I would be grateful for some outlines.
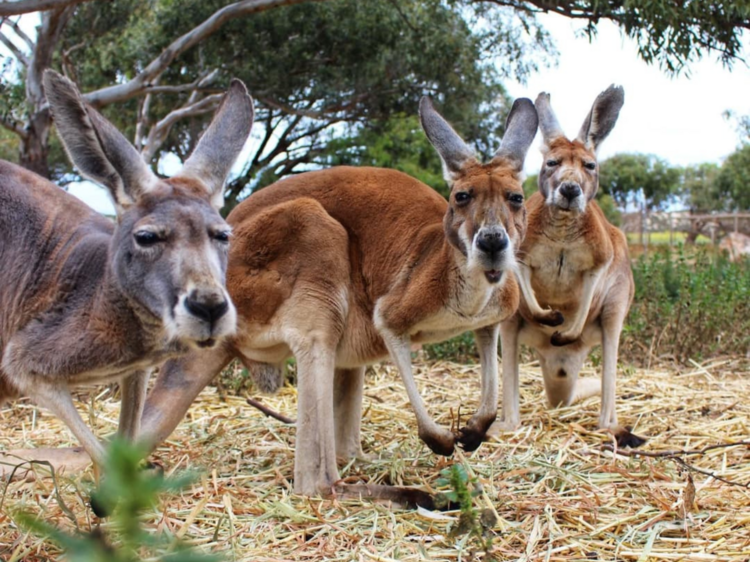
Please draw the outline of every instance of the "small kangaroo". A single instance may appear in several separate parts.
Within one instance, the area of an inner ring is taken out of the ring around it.
[[[523,297],[517,314],[501,324],[501,340],[503,371],[503,393],[502,418],[494,423],[489,433],[514,430],[520,425],[518,354],[519,342],[535,349],[540,360],[549,406],[569,405],[577,400],[601,391],[602,401],[599,427],[612,431],[621,446],[639,446],[645,441],[618,424],[615,406],[615,382],[620,333],[635,292],[626,238],[621,231],[609,223],[594,199],[598,188],[598,165],[595,152],[614,127],[624,100],[623,88],[611,86],[597,97],[575,140],[566,139],[551,108],[549,94],[541,93],[535,101],[543,140],[544,161],[539,177],[539,190],[527,202],[528,230],[519,252],[519,281]],[[594,380],[578,380],[579,372],[592,346],[602,343],[602,384]]]
[[[144,162],[136,150],[112,124],[84,102],[73,82],[48,69],[42,79],[56,128],[70,158],[84,176],[106,187],[116,203],[116,225],[50,182],[11,163],[0,163],[0,400],[26,395],[64,421],[96,464],[103,463],[103,446],[75,410],[70,387],[121,380],[122,402],[119,433],[132,440],[138,433],[150,370],[167,359],[188,353],[192,349],[214,347],[236,331],[236,311],[224,286],[230,228],[217,211],[223,206],[223,183],[248,136],[253,120],[253,103],[241,81],[233,81],[212,122],[181,171],[170,179],[159,179]]]
[[[419,437],[436,453],[450,456],[457,441],[470,451],[478,447],[496,416],[498,393],[497,345],[500,321],[515,313],[520,296],[515,276],[515,251],[524,236],[526,221],[520,177],[524,159],[537,130],[537,114],[530,99],[518,99],[512,107],[501,147],[489,163],[479,163],[473,152],[425,98],[420,105],[420,119],[426,134],[442,158],[445,177],[451,187],[449,202],[424,184],[400,172],[385,169],[342,167],[299,174],[256,192],[233,210],[228,219],[234,230],[227,277],[228,289],[238,309],[238,333],[225,345],[169,362],[161,371],[144,413],[143,431],[156,444],[172,432],[198,393],[232,358],[239,358],[267,392],[281,386],[283,362],[292,355],[297,359],[298,407],[294,479],[295,492],[308,495],[329,494],[339,478],[336,457],[361,457],[360,431],[365,365],[390,357],[400,372],[417,419]],[[473,329],[481,352],[482,394],[479,409],[458,434],[438,426],[428,414],[413,377],[410,352],[412,342],[441,341]]]

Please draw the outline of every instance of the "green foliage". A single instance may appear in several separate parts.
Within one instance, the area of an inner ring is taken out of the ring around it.
[[[750,348],[750,259],[733,263],[721,255],[713,255],[703,248],[689,253],[681,245],[675,254],[666,251],[640,257],[633,266],[636,289],[635,298],[627,320],[622,341],[622,350],[629,360],[648,360],[649,351],[658,357],[669,357],[685,363],[690,358],[699,359],[719,354],[746,354]]]
[[[430,93],[458,130],[484,154],[496,149],[509,103],[500,81],[503,72],[526,73],[541,60],[533,55],[550,51],[546,35],[527,17],[529,30],[537,31],[526,43],[518,32],[518,20],[500,17],[498,8],[475,9],[442,0],[373,1],[342,0],[281,7],[232,21],[200,45],[182,54],[160,79],[160,84],[185,84],[211,69],[221,69],[210,90],[224,87],[232,76],[244,80],[256,102],[256,149],[240,176],[228,185],[227,202],[230,207],[253,190],[286,175],[317,165],[328,165],[336,150],[355,160],[363,144],[394,133],[393,149],[408,151],[393,158],[409,169],[418,169],[405,143],[412,137],[413,120],[400,126],[398,116],[416,116],[419,97]],[[78,8],[64,39],[63,49],[74,48],[68,57],[86,91],[130,78],[175,38],[195,26],[227,2],[220,0],[153,1],[117,0],[112,3],[112,14],[104,14],[91,3]],[[160,153],[172,152],[185,158],[210,116],[202,114],[175,124]],[[104,108],[107,115],[132,139],[138,99],[114,108]],[[156,94],[151,101],[151,122],[155,122],[187,99],[188,92]],[[386,142],[362,158],[378,163],[388,147]],[[502,60],[515,61],[509,68],[496,63]]]
[[[539,178],[538,174],[530,174],[525,180],[522,186],[523,187],[524,195],[527,200],[535,193],[538,191],[539,185],[538,187]]]
[[[715,179],[715,189],[717,198],[723,204],[723,208],[729,210],[750,210],[750,144],[746,144],[728,157],[723,163]]]
[[[720,211],[727,210],[727,199],[720,193],[717,179],[720,173],[720,167],[712,163],[705,163],[686,167],[683,172],[683,177],[681,190],[686,202],[691,209],[700,212]]]
[[[641,154],[619,154],[613,156],[601,163],[599,181],[600,189],[603,193],[611,196],[619,207],[624,208],[629,204],[645,205],[648,210],[655,210],[661,208],[670,198],[678,193],[681,186],[681,169],[671,166],[665,161],[653,155]]]
[[[478,361],[479,357],[474,338],[473,333],[470,331],[443,342],[426,344],[423,347],[426,359],[434,361],[443,360],[471,363]]]
[[[396,169],[406,173],[430,186],[447,198],[449,194],[446,182],[443,178],[441,161],[436,151],[432,146],[421,128],[418,116],[414,115],[397,114],[383,123],[369,128],[364,128],[352,137],[335,139],[328,144],[324,157],[329,165],[375,166]]]
[[[474,505],[474,498],[482,494],[482,488],[476,477],[470,477],[466,468],[458,462],[440,471],[440,476],[436,481],[437,487],[450,487],[449,491],[440,493],[435,500],[438,507],[446,507],[451,504],[457,504],[460,511],[459,519],[456,525],[450,528],[450,537],[457,538],[463,535],[469,535],[469,539],[475,543],[485,554],[484,560],[496,560],[492,553],[492,530],[497,522],[494,512],[489,508],[479,511]]]
[[[140,562],[148,552],[148,557],[163,562],[213,562],[219,560],[216,556],[209,556],[198,553],[165,535],[153,535],[142,526],[141,514],[157,505],[159,494],[178,492],[192,481],[191,477],[169,478],[142,470],[141,461],[147,454],[147,449],[116,440],[111,444],[106,458],[105,477],[100,486],[92,495],[92,505],[105,512],[112,513],[111,522],[106,531],[98,527],[92,533],[72,535],[20,511],[14,515],[19,524],[40,535],[47,536],[64,550],[66,559],[72,562]]]
[[[607,220],[612,224],[620,227],[622,214],[617,205],[613,197],[606,193],[599,191],[596,196],[596,200]]]
[[[533,6],[543,10],[550,10],[565,16],[573,14],[578,18],[588,18],[586,32],[591,36],[596,35],[596,25],[601,18],[611,19],[621,27],[625,33],[637,42],[640,57],[647,62],[658,62],[663,69],[671,73],[683,72],[688,62],[697,60],[712,50],[726,64],[731,64],[733,57],[742,56],[742,31],[750,27],[750,3],[727,0],[692,0],[688,2],[674,2],[670,0],[632,0],[624,1],[578,0],[556,0],[553,4],[543,0],[516,0],[506,4]]]

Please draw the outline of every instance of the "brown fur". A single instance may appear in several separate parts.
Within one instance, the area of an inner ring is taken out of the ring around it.
[[[614,432],[622,444],[641,444],[642,440],[617,424],[614,400],[618,341],[623,322],[633,298],[634,288],[626,238],[623,233],[609,223],[594,199],[598,186],[598,169],[595,150],[613,127],[622,102],[622,91],[612,87],[598,98],[578,138],[572,141],[562,136],[549,104],[548,96],[541,94],[537,102],[544,139],[544,162],[539,178],[539,191],[528,200],[528,231],[519,253],[520,269],[519,280],[524,294],[517,314],[502,325],[503,373],[503,419],[495,423],[492,432],[515,429],[520,423],[518,404],[518,344],[524,343],[534,348],[540,359],[548,400],[551,406],[565,405],[598,391],[598,386],[587,380],[578,381],[578,373],[591,348],[601,342],[603,349],[603,393],[600,426]],[[571,201],[563,194],[565,189],[580,191]]]
[[[438,131],[436,145],[447,163],[452,189],[448,203],[429,187],[400,172],[385,169],[342,167],[306,173],[280,181],[250,196],[227,217],[234,230],[227,280],[230,292],[238,310],[238,334],[226,347],[167,363],[147,404],[143,423],[155,444],[169,434],[200,389],[234,356],[240,358],[251,372],[279,372],[257,366],[261,363],[280,366],[291,355],[297,359],[299,395],[295,465],[295,490],[303,494],[328,493],[338,479],[336,456],[347,458],[361,455],[359,431],[365,365],[391,356],[400,370],[417,417],[420,436],[434,451],[450,455],[457,440],[470,450],[478,447],[497,413],[497,324],[515,311],[520,297],[513,271],[513,252],[523,237],[526,223],[519,173],[528,144],[500,153],[488,164],[479,164],[436,113],[427,113],[427,133]],[[409,350],[412,342],[440,341],[470,329],[477,331],[482,356],[483,392],[481,408],[457,436],[436,425],[427,414],[412,378]],[[490,254],[476,249],[475,240],[482,232],[507,236],[507,250]],[[536,115],[530,103],[519,111],[523,117],[534,116],[522,126],[529,144],[536,129]],[[455,199],[459,192],[471,193],[462,203]],[[170,412],[160,405],[169,400]]]

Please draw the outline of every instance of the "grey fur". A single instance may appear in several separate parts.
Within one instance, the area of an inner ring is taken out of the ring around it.
[[[283,386],[284,378],[284,369],[283,365],[279,365],[267,363],[253,362],[248,361],[244,363],[253,382],[263,394],[274,394]]]
[[[535,105],[539,121],[539,127],[545,143],[549,143],[553,139],[566,136],[561,128],[550,103],[550,94],[543,92],[538,95]]]
[[[620,86],[612,85],[597,96],[590,112],[584,121],[577,138],[589,148],[596,152],[602,141],[611,133],[617,121],[621,109],[624,103],[624,89]]]
[[[50,70],[44,76],[46,92],[59,133],[73,161],[85,175],[107,186],[118,203],[118,221],[116,225],[45,179],[12,164],[0,161],[0,401],[24,394],[65,422],[97,464],[103,461],[103,447],[78,414],[71,398],[70,387],[124,379],[121,434],[132,438],[137,434],[149,371],[171,357],[185,354],[191,347],[212,345],[235,332],[236,314],[224,287],[227,259],[226,224],[212,204],[203,184],[195,178],[160,179],[153,175],[129,142],[103,117],[85,104],[73,83]],[[246,139],[233,138],[230,149]],[[248,96],[239,101],[248,106]],[[249,132],[249,123],[239,129]]]
[[[241,151],[249,134],[254,118],[254,112],[252,100],[242,82],[234,79],[214,118],[192,154],[187,160],[179,175],[195,177],[203,182],[208,189],[215,207],[219,208],[223,206],[223,187],[231,168]]]
[[[461,138],[450,125],[434,108],[430,98],[425,96],[420,99],[419,114],[422,127],[428,138],[439,154],[443,163],[444,173],[448,182],[468,161],[476,161],[475,153]]]
[[[506,121],[505,134],[500,148],[495,154],[494,158],[504,158],[513,163],[518,171],[522,170],[525,158],[529,148],[536,134],[539,120],[533,103],[527,98],[520,98],[515,100]]]
[[[71,160],[85,177],[108,188],[118,208],[124,208],[133,205],[136,199],[155,185],[157,179],[128,140],[110,123],[95,110],[84,102],[75,85],[68,79],[49,69],[44,72],[43,81],[46,94],[58,133]]]

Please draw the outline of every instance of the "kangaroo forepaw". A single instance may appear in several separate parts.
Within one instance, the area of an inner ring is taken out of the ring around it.
[[[486,439],[486,432],[480,432],[474,428],[466,427],[459,430],[459,434],[457,438],[458,444],[464,451],[471,452],[477,449]]]
[[[463,450],[471,452],[477,449],[482,443],[488,439],[487,432],[492,425],[496,418],[496,414],[491,416],[484,416],[475,420],[476,416],[469,420],[466,426],[460,429],[456,439]]]
[[[573,338],[563,335],[561,332],[557,331],[552,334],[550,342],[553,346],[560,347],[568,345],[575,342],[579,338]]]
[[[536,316],[535,319],[539,324],[546,326],[555,327],[564,324],[564,318],[561,312],[557,311],[549,311],[544,314]]]
[[[419,437],[434,453],[444,456],[450,456],[453,454],[455,446],[455,438],[452,433],[448,432],[432,433],[429,434],[420,432]]]

